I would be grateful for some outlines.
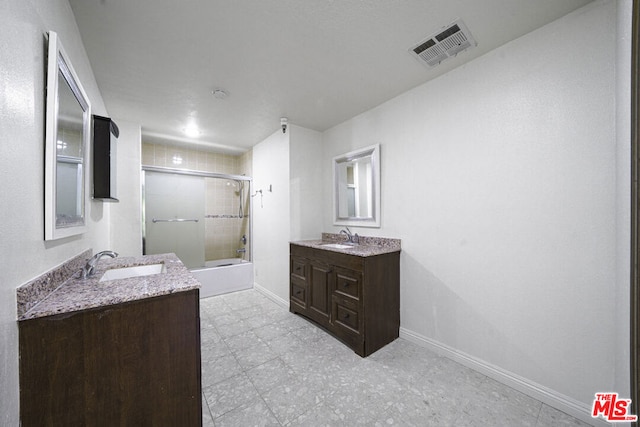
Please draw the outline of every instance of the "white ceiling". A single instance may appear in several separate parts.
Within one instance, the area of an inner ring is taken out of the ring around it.
[[[69,0],[108,112],[112,116],[141,124],[145,140],[197,144],[214,150],[239,153],[245,151],[280,128],[280,116],[288,117],[290,123],[319,131],[323,131],[560,17],[592,0],[182,0]],[[431,69],[417,62],[407,50],[456,18],[462,18],[479,45]],[[202,130],[198,138],[187,138],[183,130],[191,120]],[[211,92],[220,87],[229,93],[227,100],[216,99]]]

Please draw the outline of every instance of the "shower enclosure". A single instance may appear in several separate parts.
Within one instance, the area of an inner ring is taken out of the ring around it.
[[[175,253],[201,282],[218,282],[205,285],[230,287],[228,281],[243,281],[242,288],[253,286],[253,272],[251,262],[251,202],[250,193],[251,179],[247,176],[190,171],[144,165],[142,177],[143,254]],[[206,279],[202,278],[202,270],[239,265],[246,271],[240,278],[221,276],[222,271],[207,275]],[[214,295],[222,292],[206,290],[204,283],[201,295]]]

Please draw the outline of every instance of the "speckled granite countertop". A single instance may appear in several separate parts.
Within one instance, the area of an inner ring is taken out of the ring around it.
[[[319,240],[309,240],[290,242],[292,244],[347,254],[363,257],[373,256],[393,252],[401,251],[401,239],[382,238],[365,236],[359,236],[360,243],[346,249],[335,248],[324,246],[328,244],[335,243],[346,244],[346,236],[332,233],[322,233],[322,238]]]
[[[98,263],[92,276],[84,280],[80,278],[79,272],[65,282],[18,317],[18,321],[106,306],[200,288],[200,284],[191,274],[175,254],[163,254],[137,257],[123,257],[111,258],[103,257]],[[166,267],[165,273],[139,277],[98,282],[107,269],[153,264],[164,263]]]

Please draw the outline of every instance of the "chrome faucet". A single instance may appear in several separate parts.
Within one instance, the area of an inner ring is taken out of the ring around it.
[[[341,230],[339,234],[346,234],[348,243],[355,244],[359,244],[359,237],[358,233],[352,234],[349,228],[345,226],[345,229]]]
[[[83,268],[81,274],[82,279],[86,279],[92,275],[94,271],[96,265],[100,259],[104,256],[108,256],[114,258],[118,256],[117,252],[111,251],[101,251],[93,256],[93,257],[89,259]]]

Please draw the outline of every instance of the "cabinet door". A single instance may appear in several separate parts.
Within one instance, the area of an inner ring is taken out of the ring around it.
[[[315,319],[322,321],[326,324],[329,322],[330,312],[330,300],[331,280],[333,271],[331,267],[324,263],[313,260],[310,261],[309,290],[309,310]]]
[[[100,308],[19,322],[21,426],[126,426],[161,425],[202,426],[199,300],[199,291],[193,290]]]

